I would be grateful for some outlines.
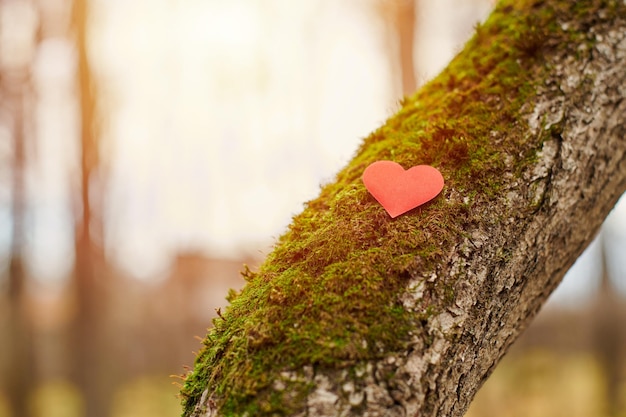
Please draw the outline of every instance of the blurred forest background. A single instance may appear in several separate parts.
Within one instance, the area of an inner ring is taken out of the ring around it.
[[[257,266],[302,205],[348,161],[362,139],[398,108],[397,102],[442,69],[493,7],[492,0],[296,0],[0,0],[0,417],[152,417],[180,415],[175,377],[193,363],[195,350],[229,289],[242,287],[241,265]],[[468,416],[626,416],[626,198],[621,199],[600,234],[479,394]]]

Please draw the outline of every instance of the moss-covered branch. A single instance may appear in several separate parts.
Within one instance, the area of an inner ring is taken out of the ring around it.
[[[257,272],[246,271],[247,285],[239,294],[230,294],[231,305],[214,323],[182,390],[184,416],[242,415],[347,416],[462,415],[479,386],[597,231],[605,216],[626,188],[626,128],[622,122],[626,111],[626,8],[622,1],[508,0],[503,1],[444,72],[403,103],[400,111],[366,139],[354,158],[293,221],[289,229]],[[392,220],[364,188],[360,178],[367,164],[383,159],[395,160],[406,168],[423,163],[440,169],[447,183],[442,194],[430,203]]]

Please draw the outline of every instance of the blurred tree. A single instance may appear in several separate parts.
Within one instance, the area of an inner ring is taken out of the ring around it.
[[[622,316],[621,311],[622,300],[619,299],[619,294],[612,283],[610,271],[607,260],[607,246],[604,232],[600,237],[602,272],[600,286],[595,298],[592,313],[593,331],[593,342],[592,346],[599,361],[606,379],[606,397],[607,417],[617,417],[620,412],[620,384],[623,366],[624,326],[619,324]]]
[[[400,88],[402,96],[407,96],[414,93],[417,87],[416,82],[414,57],[415,31],[416,0],[379,0],[374,4],[388,29],[388,50],[390,55],[391,67],[399,75],[392,78],[402,81]]]
[[[110,370],[105,362],[106,340],[104,333],[104,319],[107,295],[104,279],[102,246],[94,240],[94,231],[101,233],[101,221],[98,210],[94,209],[95,201],[100,201],[102,191],[99,174],[99,138],[97,124],[96,97],[96,89],[88,57],[88,36],[89,4],[88,0],[74,0],[72,19],[76,45],[78,64],[78,96],[80,107],[80,204],[75,229],[75,266],[73,283],[75,294],[76,311],[72,327],[71,348],[72,371],[75,382],[82,392],[84,397],[87,417],[107,417],[110,405],[111,389],[108,375]]]
[[[37,45],[38,22],[35,5],[28,1],[5,1],[0,1],[0,36],[2,48],[0,48],[0,102],[3,119],[8,125],[12,140],[12,194],[11,198],[12,228],[8,276],[8,321],[7,342],[3,342],[4,353],[8,358],[8,372],[3,377],[13,414],[17,416],[28,416],[31,412],[28,405],[28,400],[34,384],[36,372],[33,339],[33,324],[28,312],[27,281],[24,264],[26,196],[25,174],[27,163],[27,141],[31,140],[32,124],[32,107],[33,93],[31,83],[31,67]]]
[[[416,83],[414,59],[415,16],[416,10],[415,0],[396,0],[395,17],[399,47],[402,88],[402,92],[405,97],[414,93],[416,89]]]
[[[405,101],[401,110],[367,138],[354,158],[291,225],[257,273],[246,272],[248,283],[240,294],[230,294],[231,306],[216,319],[182,391],[185,416],[246,415],[342,416],[378,415],[462,416],[480,386],[595,235],[609,212],[626,189],[626,126],[622,123],[626,112],[626,3],[608,0],[531,0],[524,2],[503,0],[462,51],[439,76]],[[360,177],[370,162],[390,158],[406,167],[422,164],[437,166],[447,183],[442,194],[426,206],[392,220],[366,191]]]

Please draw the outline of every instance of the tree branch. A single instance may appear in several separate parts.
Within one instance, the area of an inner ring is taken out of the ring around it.
[[[626,106],[626,7],[622,1],[503,1],[464,49],[438,77],[404,102],[399,112],[368,137],[350,164],[296,218],[257,273],[245,272],[249,282],[240,294],[232,294],[230,307],[211,330],[182,391],[186,416],[248,415],[337,416],[462,416],[479,387],[597,232],[603,220],[626,188],[626,127],[623,122]],[[442,194],[431,203],[392,220],[363,187],[360,177],[367,164],[379,159],[392,159],[406,168],[423,163],[439,168],[447,182]]]

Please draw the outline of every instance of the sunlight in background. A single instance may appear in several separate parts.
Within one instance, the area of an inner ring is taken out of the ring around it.
[[[180,247],[200,247],[228,257],[266,247],[285,230],[292,216],[302,210],[302,204],[316,195],[321,184],[332,180],[335,173],[349,160],[363,137],[383,123],[397,107],[384,24],[375,13],[374,2],[321,0],[312,2],[240,1],[209,1],[163,2],[101,2],[96,14],[93,46],[113,118],[106,136],[112,147],[110,194],[106,216],[108,249],[134,276],[150,276],[167,267],[169,253]],[[466,22],[460,38],[438,29],[436,47],[423,62],[428,78],[441,69],[470,33],[474,19],[467,23],[467,14],[451,16]],[[482,17],[488,12],[489,2],[483,2]]]
[[[334,173],[349,160],[361,139],[382,123],[394,108],[388,59],[381,43],[383,27],[357,2],[212,1],[146,2],[107,2],[100,5],[94,43],[113,115],[106,140],[112,142],[111,197],[107,209],[108,247],[125,268],[140,276],[150,275],[167,266],[167,254],[180,247],[201,247],[225,255],[236,256],[238,250],[262,248],[284,231],[292,216],[301,210],[303,202],[316,196],[320,183],[332,180]],[[138,21],[137,16],[150,12]]]
[[[181,250],[199,250],[219,256],[238,257],[247,253],[259,257],[286,228],[290,220],[351,157],[362,140],[396,110],[398,100],[384,22],[375,11],[375,0],[289,2],[278,0],[186,1],[100,0],[93,3],[91,56],[98,78],[103,110],[103,170],[106,177],[103,219],[106,249],[111,259],[135,277],[147,279],[163,273],[170,265],[172,255]],[[35,61],[34,75],[39,97],[37,120],[36,169],[29,173],[30,229],[28,251],[30,271],[43,282],[66,278],[73,262],[72,224],[76,210],[71,203],[72,188],[77,182],[76,105],[70,86],[74,81],[73,49],[66,39],[46,40]],[[475,22],[487,16],[491,1],[460,2],[448,0],[420,5],[417,24],[416,63],[419,81],[424,82],[441,70],[469,36]],[[576,301],[592,290],[594,280],[581,278],[598,274],[597,252],[593,245],[557,292]],[[619,230],[626,217],[620,208],[612,218],[612,230]],[[623,236],[621,243],[612,246],[612,253],[624,252]],[[625,270],[613,260],[615,271]]]
[[[33,275],[44,280],[60,280],[65,278],[73,265],[74,259],[74,237],[72,233],[72,227],[77,209],[73,205],[73,190],[79,183],[78,164],[79,158],[78,139],[79,135],[78,104],[74,95],[76,66],[74,46],[65,38],[43,40],[32,68],[34,81],[38,97],[35,110],[35,129],[36,127],[33,164],[36,169],[28,171],[28,200],[32,202],[32,207],[28,212],[28,217],[32,225],[29,243],[26,247],[27,253],[31,260],[29,267]]]

